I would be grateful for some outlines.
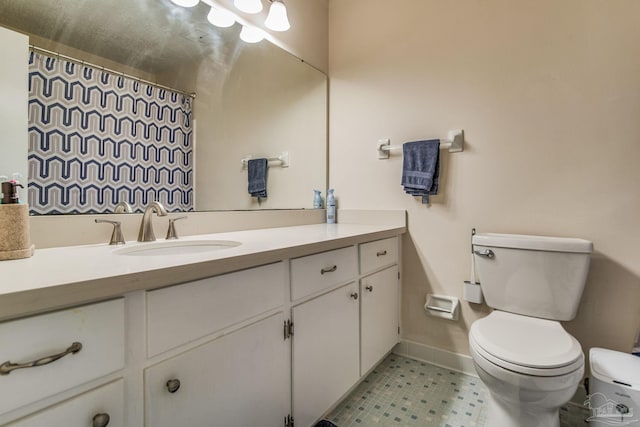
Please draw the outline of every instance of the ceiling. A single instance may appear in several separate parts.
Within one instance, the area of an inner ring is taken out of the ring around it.
[[[153,74],[166,72],[181,64],[196,60],[206,54],[220,55],[220,51],[234,46],[238,39],[238,28],[220,29],[213,26],[205,19],[210,7],[202,3],[190,9],[175,6],[168,0],[0,0],[0,25],[29,34],[35,35]]]

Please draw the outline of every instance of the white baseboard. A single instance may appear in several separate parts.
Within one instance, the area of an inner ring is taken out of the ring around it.
[[[394,349],[392,353],[407,357],[466,374],[478,377],[474,367],[472,358],[470,356],[452,352],[423,344],[407,340],[401,340]]]

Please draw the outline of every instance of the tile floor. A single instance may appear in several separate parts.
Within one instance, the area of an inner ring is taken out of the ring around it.
[[[346,398],[326,418],[341,427],[395,426],[474,427],[491,427],[486,425],[487,409],[487,390],[478,378],[404,357],[393,354],[388,357]],[[568,405],[560,411],[562,427],[576,427],[589,426],[584,420],[588,415],[584,409],[572,405]]]

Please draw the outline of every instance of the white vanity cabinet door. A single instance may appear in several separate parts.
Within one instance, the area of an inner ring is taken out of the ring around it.
[[[399,342],[399,302],[400,294],[398,272],[398,266],[393,266],[379,272],[361,279],[360,285],[361,291],[361,357],[360,374],[364,375],[376,364]]]
[[[258,426],[263,427],[282,427],[289,412],[290,396],[289,341],[284,339],[283,332],[284,315],[277,314],[146,369],[145,374],[146,427],[209,427],[213,426],[236,427]],[[179,380],[179,388],[171,394],[170,390],[168,381]]]
[[[123,380],[119,380],[94,390],[87,392],[69,400],[7,425],[7,427],[60,427],[64,426],[73,427],[88,427],[92,426],[101,427],[124,427],[124,419]]]
[[[359,307],[357,283],[354,282],[292,308],[294,328],[292,361],[293,367],[293,415],[296,427],[309,427],[330,408],[359,378],[359,336],[358,319]]]
[[[64,356],[45,365],[12,370],[8,374],[0,376],[0,414],[4,413],[117,371],[124,367],[124,304],[122,299],[77,307],[50,313],[0,323],[0,363],[23,364],[61,353],[68,349],[76,342],[82,345],[81,350]]]

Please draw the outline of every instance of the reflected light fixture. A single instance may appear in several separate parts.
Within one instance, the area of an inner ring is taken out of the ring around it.
[[[208,21],[212,24],[218,27],[225,28],[232,26],[236,22],[235,18],[232,13],[224,9],[212,6],[210,11],[207,16]]]
[[[261,29],[247,25],[243,25],[243,27],[240,33],[240,39],[247,43],[256,43],[262,41],[265,37],[264,33]]]
[[[265,21],[266,27],[274,31],[286,31],[290,29],[290,24],[287,16],[287,12],[286,7],[282,0],[270,0],[271,4],[268,15]]]
[[[196,6],[199,2],[199,0],[171,0],[173,3],[179,6],[184,7],[192,7]]]
[[[261,0],[234,0],[234,4],[236,8],[243,12],[251,14],[255,14],[261,12],[263,8]]]

